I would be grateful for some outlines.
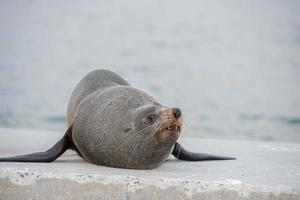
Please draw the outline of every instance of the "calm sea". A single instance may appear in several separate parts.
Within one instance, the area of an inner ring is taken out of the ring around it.
[[[64,131],[66,127],[65,116],[67,103],[72,90],[80,79],[91,70],[101,68],[113,70],[129,81],[132,85],[149,93],[165,105],[180,107],[185,115],[184,135],[194,137],[261,140],[270,140],[300,142],[300,1],[233,1],[185,1],[173,0],[161,1],[157,0],[149,1],[138,0],[128,1],[46,1],[34,0],[30,1],[0,1],[0,127],[6,127],[30,129],[47,129]]]

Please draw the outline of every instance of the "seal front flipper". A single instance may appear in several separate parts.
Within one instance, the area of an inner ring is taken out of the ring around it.
[[[172,154],[174,156],[180,160],[191,161],[200,161],[217,160],[234,160],[237,158],[219,156],[207,154],[202,153],[198,153],[190,152],[184,149],[180,144],[176,142],[174,146],[174,148]]]
[[[72,126],[70,126],[61,140],[60,140],[52,147],[48,150],[44,152],[41,152],[24,155],[10,157],[4,158],[0,158],[0,162],[51,162],[58,158],[61,155],[68,149],[72,149],[77,150],[77,149],[74,145],[70,137],[72,132]]]

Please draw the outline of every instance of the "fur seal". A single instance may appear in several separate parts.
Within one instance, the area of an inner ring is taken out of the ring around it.
[[[180,109],[163,106],[152,97],[146,93],[131,86],[128,82],[118,75],[108,70],[96,70],[87,74],[78,84],[72,94],[68,105],[67,114],[67,120],[68,128],[63,138],[47,151],[5,158],[0,158],[0,162],[52,162],[68,149],[73,149],[86,161],[94,164],[120,168],[141,169],[152,169],[161,165],[172,154],[177,158],[181,160],[192,161],[215,160],[230,160],[235,158],[210,155],[209,154],[193,153],[186,150],[177,142],[183,123],[183,116]]]

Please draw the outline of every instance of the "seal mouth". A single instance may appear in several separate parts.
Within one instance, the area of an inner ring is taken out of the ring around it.
[[[165,129],[165,130],[176,131],[176,130],[181,131],[181,128],[179,126],[175,125],[170,125],[172,126],[167,126]]]
[[[181,131],[181,127],[180,126],[176,124],[171,124],[173,125],[168,125],[164,127],[165,128],[161,130],[163,130],[159,136],[160,136],[159,138],[160,142],[164,142],[167,143],[171,142],[171,143],[177,140],[179,137]]]

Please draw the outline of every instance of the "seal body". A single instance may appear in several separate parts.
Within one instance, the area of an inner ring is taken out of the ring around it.
[[[180,109],[167,107],[160,104],[152,97],[144,92],[131,86],[128,82],[113,72],[106,70],[96,70],[87,74],[79,83],[73,92],[69,101],[67,114],[68,128],[65,134],[56,144],[46,151],[17,156],[0,158],[0,162],[52,162],[69,149],[75,150],[83,159],[91,163],[113,167],[137,169],[152,169],[159,166],[168,158],[171,153],[177,158],[181,160],[192,161],[217,160],[231,160],[236,158],[211,155],[207,154],[190,152],[184,149],[180,144],[176,142],[179,136],[183,122],[183,116]]]
[[[114,73],[106,70],[96,70],[85,76],[79,83],[71,96],[67,114],[69,125],[73,125],[72,137],[76,147],[78,148],[83,158],[87,161],[96,164],[124,168],[147,169],[151,169],[156,167],[166,160],[171,153],[174,145],[178,137],[170,136],[167,142],[161,140],[157,134],[158,126],[163,121],[163,114],[168,109],[161,105],[151,96],[140,90],[130,86],[128,82]],[[155,112],[158,117],[152,121],[146,119],[147,115]]]

